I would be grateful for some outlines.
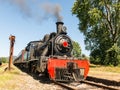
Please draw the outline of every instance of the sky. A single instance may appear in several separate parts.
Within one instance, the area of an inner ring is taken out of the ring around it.
[[[45,34],[48,34],[52,32],[56,32],[56,21],[59,20],[58,18],[60,18],[60,20],[64,22],[64,26],[66,26],[68,35],[70,36],[72,40],[76,41],[80,44],[82,51],[82,53],[88,56],[90,52],[86,50],[85,51],[84,36],[80,32],[78,29],[78,24],[79,22],[75,15],[72,15],[71,10],[72,7],[75,1],[75,0],[34,0],[0,0],[0,57],[4,57],[9,56],[10,42],[9,37],[10,35],[14,35],[16,37],[15,39],[14,52],[14,56],[18,55],[19,52],[26,47],[27,43],[31,42],[29,41],[39,40],[43,38]]]

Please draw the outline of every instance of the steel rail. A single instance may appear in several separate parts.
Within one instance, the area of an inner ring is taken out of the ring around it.
[[[92,82],[90,81],[85,80],[80,82],[87,84],[94,86],[95,86],[106,89],[113,90],[119,90],[119,89],[112,87],[101,84]]]
[[[79,90],[77,88],[70,86],[67,85],[59,82],[57,82],[53,80],[52,82],[56,84],[69,90]]]

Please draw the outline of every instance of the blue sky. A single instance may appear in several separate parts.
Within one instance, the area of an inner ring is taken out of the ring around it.
[[[54,17],[50,17],[50,15],[48,15],[49,18],[41,20],[39,20],[39,15],[44,16],[44,10],[42,10],[39,8],[42,3],[44,2],[48,2],[52,4],[53,5],[58,5],[61,7],[61,11],[60,14],[63,18],[64,25],[67,27],[67,31],[69,36],[75,41],[77,41],[80,45],[82,49],[82,53],[86,54],[84,55],[89,55],[89,52],[85,50],[84,39],[83,35],[82,35],[78,29],[78,24],[79,22],[76,16],[72,15],[71,10],[75,0],[37,0],[24,0],[27,2],[24,5],[24,8],[22,8],[18,5],[20,4],[13,3],[12,1],[16,1],[14,0],[0,0],[0,57],[7,56],[9,56],[9,48],[10,44],[9,37],[11,35],[15,35],[16,37],[16,39],[14,49],[14,55],[16,55],[23,49],[24,49],[28,42],[35,40],[39,40],[43,38],[44,35],[48,33],[55,32],[56,30],[56,21]],[[21,9],[24,9],[29,10],[28,9],[25,8],[29,8],[30,14],[31,12],[32,16],[29,16],[28,13],[24,12],[25,11]],[[19,1],[19,0],[15,0],[17,1]],[[25,1],[23,0],[21,0],[21,1]],[[29,5],[27,6],[25,6],[25,5]]]

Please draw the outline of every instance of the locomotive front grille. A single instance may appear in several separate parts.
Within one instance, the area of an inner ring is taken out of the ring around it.
[[[84,68],[74,69],[72,73],[71,72],[70,73],[68,69],[64,68],[56,68],[55,72],[56,70],[55,80],[58,81],[80,81],[84,79]]]

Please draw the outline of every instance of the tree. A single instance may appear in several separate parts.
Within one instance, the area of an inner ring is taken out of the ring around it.
[[[76,57],[80,57],[81,55],[81,49],[78,42],[73,41],[73,56]]]
[[[8,61],[6,57],[1,57],[1,59],[0,59],[2,63],[7,63]]]
[[[116,64],[110,62],[119,62],[120,60],[116,58],[120,55],[117,51],[116,53],[116,48],[112,48],[115,46],[116,46],[118,50],[120,47],[120,12],[120,0],[76,0],[73,7],[72,8],[72,13],[76,15],[80,22],[79,23],[79,30],[85,35],[85,39],[86,49],[91,51],[91,53],[90,55],[93,62],[95,61],[96,62],[102,64],[109,65],[107,64],[112,64],[116,66]],[[114,57],[113,60],[114,61],[110,60],[110,57]],[[113,56],[116,55],[118,56]]]

